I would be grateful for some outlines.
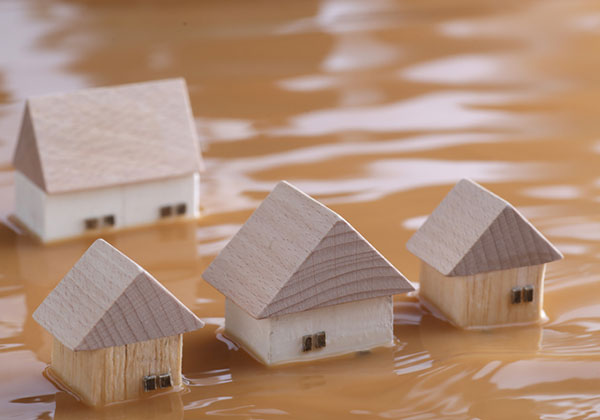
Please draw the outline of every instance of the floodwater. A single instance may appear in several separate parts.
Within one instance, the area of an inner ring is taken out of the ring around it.
[[[194,419],[212,416],[256,419],[305,418],[500,419],[600,419],[600,5],[597,1],[529,0],[490,2],[478,0],[368,1],[140,1],[0,0],[0,417],[13,419]],[[206,322],[205,329],[185,336],[183,372],[188,382],[185,392],[97,411],[86,408],[42,376],[50,357],[51,337],[31,319],[31,313],[94,239],[83,238],[43,247],[20,232],[9,217],[13,211],[13,174],[10,163],[25,98],[36,94],[176,76],[187,78],[207,169],[202,181],[203,218],[194,223],[166,224],[104,236],[141,264]],[[203,270],[278,180],[286,178],[342,215],[411,280],[418,281],[419,261],[405,250],[405,242],[453,184],[462,177],[471,177],[512,202],[563,251],[566,259],[548,266],[544,307],[549,320],[541,326],[476,332],[460,331],[430,315],[413,295],[395,298],[395,347],[308,364],[266,369],[221,336],[223,297],[200,278]]]

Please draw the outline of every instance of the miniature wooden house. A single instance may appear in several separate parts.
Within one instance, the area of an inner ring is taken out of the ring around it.
[[[134,399],[154,390],[177,388],[181,386],[182,334],[203,327],[203,322],[147,272],[104,240],[98,239],[86,252],[36,310],[33,315],[34,319],[54,336],[51,366],[51,373],[87,403],[93,405],[102,405],[119,401]]]
[[[420,279],[420,296],[427,303],[431,304],[453,323],[462,327],[484,327],[535,322],[541,319],[543,303],[543,283],[546,263],[561,259],[563,255],[510,204],[472,181],[464,179],[455,186],[407,243],[407,249],[422,260]]]
[[[88,230],[126,227],[152,223],[162,218],[181,217],[197,217],[199,213],[199,175],[202,165],[198,142],[185,81],[181,78],[103,88],[94,88],[68,93],[31,98],[27,101],[19,138],[14,158],[17,218],[44,242],[78,235]]]
[[[225,333],[265,364],[274,364],[319,358],[391,344],[393,340],[393,310],[392,295],[414,290],[410,282],[375,249],[347,222],[337,214],[286,182],[280,182],[210,265],[203,274],[204,279],[225,295]]]

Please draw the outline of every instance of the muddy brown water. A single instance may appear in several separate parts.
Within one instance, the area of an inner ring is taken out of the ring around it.
[[[600,418],[600,118],[600,3],[593,1],[392,1],[229,1],[127,2],[1,0],[0,9],[0,417],[15,419],[190,419],[210,417],[269,419],[289,418],[522,419]],[[187,79],[208,170],[202,179],[203,218],[196,222],[157,226],[105,235],[106,239],[138,261],[207,323],[205,329],[185,336],[183,372],[189,383],[185,392],[97,411],[87,409],[42,376],[50,357],[51,337],[31,319],[31,313],[94,239],[83,238],[43,247],[18,231],[8,218],[13,211],[13,173],[10,162],[25,97],[33,94],[183,75]],[[471,176],[515,205],[564,252],[566,259],[547,267],[545,306],[549,320],[541,326],[477,332],[463,332],[431,316],[412,295],[395,298],[395,347],[313,363],[267,369],[219,335],[223,322],[223,297],[201,279],[201,272],[279,179],[288,179],[344,216],[411,280],[418,281],[418,262],[403,245],[457,179]]]

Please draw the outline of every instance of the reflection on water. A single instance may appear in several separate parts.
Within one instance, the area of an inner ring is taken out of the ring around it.
[[[494,4],[475,0],[407,2],[396,0],[314,0],[277,4],[272,0],[233,3],[189,1],[128,3],[69,0],[5,0],[0,3],[0,111],[0,363],[4,380],[0,384],[0,411],[10,418],[204,418],[208,416],[255,418],[330,418],[365,417],[430,419],[591,418],[600,416],[600,404],[595,385],[600,374],[600,309],[596,298],[600,292],[600,126],[597,121],[599,86],[600,5],[592,0],[556,1],[524,0]],[[205,328],[185,336],[183,372],[189,382],[186,392],[102,411],[88,409],[44,379],[41,373],[50,357],[51,338],[31,319],[31,313],[94,239],[89,237],[43,247],[21,233],[9,216],[13,211],[13,174],[9,164],[27,95],[183,75],[187,79],[208,170],[202,180],[203,218],[196,223],[165,224],[107,235],[108,239],[155,275],[163,284],[208,323]],[[567,258],[548,269],[544,305],[549,320],[541,326],[485,331],[460,331],[433,316],[411,295],[395,299],[395,346],[320,362],[266,369],[223,336],[223,297],[201,279],[200,274],[278,180],[286,178],[338,211],[412,280],[418,280],[418,262],[403,245],[451,187],[461,177],[471,177],[512,202],[564,252]]]
[[[487,105],[506,102],[511,98],[504,95],[479,94],[459,92],[442,92],[425,95],[396,103],[367,107],[353,107],[345,109],[332,109],[312,112],[294,117],[290,127],[275,128],[271,135],[317,136],[349,131],[385,132],[430,130],[481,129],[500,126],[512,121],[511,116],[504,111],[499,111],[480,109]],[[519,122],[520,117],[515,117],[515,123]],[[433,109],[436,113],[435,118],[431,113]]]
[[[143,401],[126,404],[118,404],[107,407],[102,410],[97,410],[91,409],[80,403],[74,404],[72,396],[64,392],[57,392],[54,397],[56,406],[53,419],[58,420],[141,420],[151,418],[158,418],[166,420],[180,420],[184,418],[184,411],[181,393],[169,393],[146,399]]]
[[[453,85],[470,84],[490,84],[492,85],[510,81],[510,78],[518,80],[522,80],[522,75],[518,74],[518,69],[503,62],[506,60],[501,57],[469,54],[444,58],[409,68],[404,72],[403,76],[408,79],[420,82],[426,82],[441,83]]]

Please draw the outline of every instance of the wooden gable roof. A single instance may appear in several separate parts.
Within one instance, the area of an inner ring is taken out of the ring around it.
[[[197,136],[185,81],[181,79],[164,80],[90,89],[30,98],[27,102],[13,164],[16,168],[47,193],[57,193],[97,188],[180,176],[200,171],[202,166]]]
[[[509,203],[472,181],[464,178],[453,188],[407,243],[408,250],[441,273],[447,276],[465,276],[485,272],[542,264],[561,259],[562,255],[524,216]]]
[[[180,334],[201,328],[205,324],[145,270],[102,239],[98,238],[36,310],[33,315],[34,319],[64,345],[74,351],[91,350],[122,345]]]
[[[297,312],[357,300],[406,292],[414,290],[410,282],[393,266],[346,221],[337,214],[283,180],[274,189],[210,265],[203,274],[205,280],[257,319]]]

